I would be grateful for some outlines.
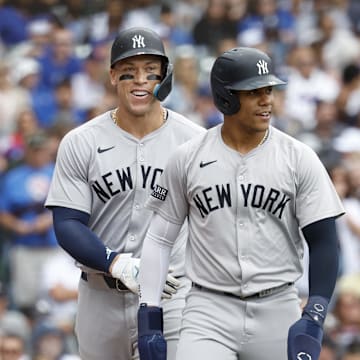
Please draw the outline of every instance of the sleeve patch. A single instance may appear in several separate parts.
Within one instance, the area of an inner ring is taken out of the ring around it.
[[[165,201],[168,191],[168,190],[158,185],[156,185],[151,195],[157,199],[162,200],[160,201]]]

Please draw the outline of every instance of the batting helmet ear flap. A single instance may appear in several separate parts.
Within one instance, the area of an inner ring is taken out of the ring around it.
[[[168,95],[170,92],[172,88],[172,83],[173,65],[169,62],[166,66],[166,72],[164,77],[162,81],[154,87],[153,94],[159,101],[163,101]]]
[[[214,86],[213,89],[213,94],[214,102],[217,108],[225,115],[232,115],[236,113],[240,110],[240,105],[239,96],[237,92],[226,88],[222,86]],[[216,81],[213,77],[212,82]]]

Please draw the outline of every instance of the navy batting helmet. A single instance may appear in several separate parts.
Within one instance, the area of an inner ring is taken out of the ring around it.
[[[161,83],[156,86],[154,90],[154,95],[162,102],[170,92],[172,85],[172,67],[167,56],[166,55],[162,41],[157,33],[149,29],[140,27],[134,27],[121,31],[112,44],[111,53],[111,69],[119,61],[134,56],[147,54],[159,56],[163,62],[163,75]]]
[[[237,113],[240,108],[239,96],[233,91],[242,90],[251,90],[269,86],[283,85],[285,82],[276,77],[273,73],[271,59],[266,53],[254,48],[238,47],[225,52],[220,56],[215,61],[211,71],[211,86],[214,102],[217,108],[225,115],[231,115]]]

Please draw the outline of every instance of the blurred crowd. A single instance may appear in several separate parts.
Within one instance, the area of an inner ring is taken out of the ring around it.
[[[340,261],[338,283],[327,320],[321,360],[360,360],[360,0],[176,0],[0,0],[0,359],[70,360],[79,359],[73,327],[76,312],[77,284],[80,275],[72,260],[57,244],[50,215],[43,205],[49,185],[60,140],[71,129],[91,119],[98,114],[116,107],[116,96],[108,77],[110,45],[120,29],[141,25],[151,28],[160,34],[166,46],[167,53],[174,66],[173,89],[163,105],[185,115],[206,128],[222,123],[222,116],[213,105],[209,83],[209,73],[215,57],[234,46],[259,47],[273,58],[277,75],[287,81],[287,85],[277,90],[271,124],[306,143],[315,150],[326,167],[343,201],[347,213],[338,222]],[[306,272],[298,284],[300,295],[307,298]],[[304,264],[306,270],[307,260],[305,251]]]

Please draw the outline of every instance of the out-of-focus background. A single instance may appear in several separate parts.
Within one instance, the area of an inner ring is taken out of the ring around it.
[[[325,338],[320,360],[360,360],[360,0],[352,0],[125,0],[0,0],[0,359],[70,360],[78,359],[76,339],[73,331],[79,273],[71,258],[58,247],[53,231],[51,216],[43,207],[52,173],[59,141],[71,129],[89,120],[98,114],[116,107],[116,97],[108,79],[110,45],[119,30],[134,26],[146,26],[156,31],[165,42],[167,53],[174,66],[173,90],[163,105],[183,114],[207,129],[222,122],[222,116],[213,105],[209,83],[209,72],[216,56],[234,46],[249,46],[261,48],[272,57],[277,75],[288,82],[287,86],[277,90],[272,125],[308,144],[317,152],[328,171],[348,213],[338,221],[339,243],[341,262],[337,286],[325,327]],[[297,285],[304,300],[308,291],[306,273]],[[305,253],[304,264],[306,269],[308,259]]]

